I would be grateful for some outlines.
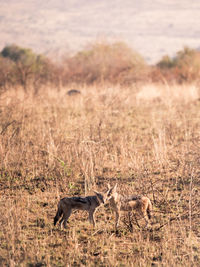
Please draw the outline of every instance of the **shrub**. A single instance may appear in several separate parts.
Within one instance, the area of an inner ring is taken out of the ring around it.
[[[199,80],[200,76],[200,52],[194,49],[191,49],[187,47],[186,46],[183,50],[179,51],[175,57],[173,58],[168,57],[170,56],[164,56],[161,61],[157,64],[157,66],[168,81],[169,81],[169,79],[175,80],[181,83],[186,82],[191,82],[197,80]]]
[[[114,83],[127,83],[134,82],[140,79],[146,72],[147,66],[143,58],[137,53],[131,49],[125,44],[121,42],[117,42],[112,44],[104,43],[99,43],[92,44],[89,48],[78,53],[74,56],[66,59],[64,63],[65,69],[65,75],[66,81],[74,81],[90,83],[96,82],[107,81]]]
[[[13,67],[13,63],[10,59],[4,58],[1,55],[0,58],[0,90],[1,92],[6,90],[8,89],[10,84],[12,84],[12,75]]]

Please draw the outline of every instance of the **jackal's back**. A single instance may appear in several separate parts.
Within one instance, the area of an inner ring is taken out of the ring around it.
[[[89,210],[92,206],[95,207],[99,206],[99,203],[96,196],[88,196],[86,197],[66,197],[60,200],[60,204],[62,207],[62,209],[70,208],[73,209],[85,210]]]

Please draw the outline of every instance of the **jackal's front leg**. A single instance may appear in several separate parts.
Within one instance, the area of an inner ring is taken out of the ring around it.
[[[116,209],[115,214],[115,230],[117,230],[119,224],[120,216],[120,211],[117,211]]]
[[[89,222],[93,224],[93,226],[94,228],[96,224],[95,221],[94,216],[95,212],[96,211],[92,210],[90,211],[89,212]]]

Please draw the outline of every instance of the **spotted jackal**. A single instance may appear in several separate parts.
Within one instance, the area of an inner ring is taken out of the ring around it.
[[[54,218],[54,227],[62,215],[62,217],[60,221],[60,226],[64,225],[64,228],[66,228],[67,221],[71,214],[72,210],[84,210],[88,211],[89,215],[89,222],[93,224],[93,226],[95,226],[95,222],[94,215],[98,207],[104,204],[105,202],[106,194],[101,193],[97,192],[94,191],[95,195],[91,196],[81,197],[66,197],[60,200],[58,204],[58,207],[56,215]]]
[[[108,202],[110,203],[111,209],[115,211],[116,218],[115,219],[115,230],[118,227],[121,213],[121,211],[135,211],[139,213],[144,219],[146,223],[146,227],[147,227],[151,218],[152,205],[150,200],[148,197],[136,195],[127,196],[123,196],[117,192],[117,184],[113,187],[111,187],[108,183],[107,201]]]

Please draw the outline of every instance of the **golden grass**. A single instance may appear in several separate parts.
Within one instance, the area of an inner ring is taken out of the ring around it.
[[[66,94],[68,87],[58,91],[46,87],[38,96],[24,96],[21,90],[10,91],[0,97],[0,213],[0,265],[5,266],[161,266],[198,266],[200,262],[199,247],[200,215],[199,208],[200,172],[199,168],[200,110],[198,87],[192,87],[193,93],[191,98],[191,87],[185,85],[181,87],[166,87],[151,85],[125,88],[102,85],[103,86],[79,87],[81,95],[71,97]],[[151,230],[145,230],[125,215],[121,222],[119,233],[114,232],[114,217],[109,208],[101,208],[97,213],[97,227],[94,231],[88,222],[86,212],[77,212],[71,216],[67,230],[61,230],[57,227],[53,227],[53,218],[56,212],[58,199],[65,196],[92,194],[92,189],[104,191],[108,182],[112,184],[118,182],[121,193],[135,193],[147,195],[152,201],[154,208]],[[141,97],[147,89],[160,92],[156,97]],[[179,97],[175,91],[179,91]]]

